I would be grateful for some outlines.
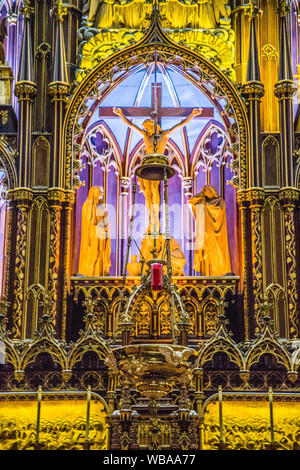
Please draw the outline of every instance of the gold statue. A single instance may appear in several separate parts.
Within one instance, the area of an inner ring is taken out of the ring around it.
[[[81,234],[81,240],[79,264],[78,272],[84,276],[92,277],[99,276],[105,276],[109,275],[109,269],[111,265],[111,254],[110,231],[107,212],[102,202],[103,198],[103,189],[98,186],[94,186],[89,189],[88,196],[82,207]]]
[[[171,237],[170,242],[170,252],[171,256],[172,276],[184,276],[184,271],[183,271],[186,261],[184,254],[177,240],[173,237]],[[146,262],[153,259],[154,239],[148,236],[143,238],[141,246],[141,252]],[[166,253],[167,252],[163,253],[165,243],[165,239],[164,235],[160,234],[156,237],[156,246],[157,258],[160,259],[163,257],[166,259]],[[167,270],[164,268],[164,272]]]
[[[196,230],[194,256],[194,270],[201,273],[204,276],[221,276],[231,272],[231,267],[228,243],[226,215],[225,202],[218,194],[215,188],[211,185],[207,185],[202,188],[200,193],[189,199],[188,203],[191,207],[196,223]]]
[[[158,124],[157,126],[156,133],[156,143],[155,140],[155,123],[154,119],[148,118],[143,123],[143,129],[142,129],[130,121],[124,114],[121,108],[115,107],[113,112],[117,115],[129,126],[142,134],[145,146],[146,154],[156,153],[163,154],[166,146],[169,135],[173,132],[186,124],[196,116],[200,115],[202,111],[202,108],[194,108],[190,115],[179,123],[175,125],[170,129],[163,131]],[[160,182],[142,179],[139,179],[140,188],[144,195],[147,208],[149,212],[149,221],[148,234],[159,233],[160,229],[159,213],[160,205]]]
[[[145,1],[137,0],[127,1],[125,4],[121,5],[113,0],[91,0],[84,6],[84,12],[88,11],[87,25],[98,29],[109,28],[140,28],[141,24],[145,18],[146,14],[151,12],[151,5],[145,5]]]
[[[218,27],[221,17],[228,18],[230,10],[228,6],[228,0],[169,0],[161,4],[160,9],[163,17],[165,17],[169,28],[178,28],[214,29]],[[123,1],[121,5],[113,0],[85,0],[82,13],[87,14],[87,22],[88,26],[99,29],[108,28],[130,28],[139,29],[146,19],[146,15],[150,14],[152,8],[151,4],[141,0],[129,0]]]
[[[165,16],[168,23],[171,28],[179,28],[208,29],[216,29],[219,25],[221,17],[228,18],[230,10],[227,5],[229,0],[170,0],[161,5],[161,13]]]

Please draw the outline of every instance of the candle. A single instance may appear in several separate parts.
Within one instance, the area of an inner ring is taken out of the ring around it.
[[[36,433],[36,441],[38,444],[39,440],[40,422],[41,407],[42,395],[42,391],[41,386],[39,386],[38,391],[38,398],[37,415]]]
[[[219,422],[220,438],[220,442],[223,443],[223,425],[222,408],[222,388],[220,385],[218,389],[219,408]]]
[[[89,430],[90,412],[91,394],[91,388],[89,385],[87,392],[87,407],[86,424],[86,442],[88,442],[89,438]]]
[[[154,291],[161,291],[163,288],[163,265],[160,263],[153,263],[151,266],[151,289]]]
[[[271,387],[269,390],[269,395],[270,413],[270,421],[271,437],[271,441],[273,444],[274,440],[274,428],[273,411],[273,392]]]

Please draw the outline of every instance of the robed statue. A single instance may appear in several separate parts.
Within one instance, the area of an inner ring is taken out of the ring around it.
[[[94,186],[89,189],[88,196],[82,207],[81,232],[81,239],[79,263],[78,273],[88,277],[105,276],[109,275],[109,269],[111,265],[111,245],[110,230],[107,211],[103,203],[103,189],[98,186]]]
[[[194,258],[193,269],[204,276],[222,276],[231,272],[231,266],[228,242],[226,214],[225,202],[212,185],[207,185],[202,188],[200,193],[195,196],[190,198],[188,202],[192,210],[195,220],[195,235]]]
[[[168,27],[175,28],[214,29],[218,28],[221,18],[228,18],[230,11],[228,5],[228,0],[169,0],[161,3],[160,7],[161,13],[168,23]],[[121,2],[116,2],[112,0],[84,0],[83,13],[87,18],[87,22],[88,26],[99,29],[108,28],[132,28],[136,29],[140,28],[149,13],[151,13],[151,4],[142,0],[125,0]]]

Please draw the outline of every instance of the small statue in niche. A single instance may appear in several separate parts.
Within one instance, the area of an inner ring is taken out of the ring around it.
[[[100,30],[104,28],[139,28],[145,19],[146,13],[151,13],[151,5],[146,3],[142,0],[128,0],[124,2],[116,2],[113,0],[85,0],[83,11],[84,16],[87,17],[87,25],[90,27],[96,28]]]
[[[188,201],[194,215],[196,226],[194,253],[194,263],[193,267],[195,271],[199,272],[204,276],[222,276],[231,273],[231,266],[228,242],[226,214],[225,202],[212,185],[207,185],[202,188],[200,193],[193,197]]]
[[[103,203],[103,189],[98,186],[94,186],[89,189],[88,196],[82,207],[81,232],[81,240],[79,264],[78,272],[82,275],[87,277],[104,276],[109,275],[109,269],[111,265],[111,245],[110,230],[107,211]]]

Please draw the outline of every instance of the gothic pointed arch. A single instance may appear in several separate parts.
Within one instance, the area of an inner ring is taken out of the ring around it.
[[[138,43],[112,55],[104,60],[89,73],[75,90],[68,107],[64,124],[64,137],[65,159],[63,166],[64,170],[61,174],[61,182],[67,190],[74,188],[74,179],[80,171],[80,147],[88,121],[89,110],[86,103],[90,100],[92,108],[114,88],[139,65],[154,61],[155,44],[157,44],[157,53],[158,59],[161,63],[171,65],[207,94],[222,114],[225,126],[230,139],[230,144],[234,151],[234,159],[238,160],[238,164],[233,165],[235,172],[234,182],[237,187],[245,189],[247,185],[247,154],[249,143],[248,135],[249,131],[245,108],[237,91],[226,75],[205,58],[197,53],[179,45],[168,38],[160,28],[154,25],[145,36]],[[159,35],[159,40],[155,42],[153,34]]]

